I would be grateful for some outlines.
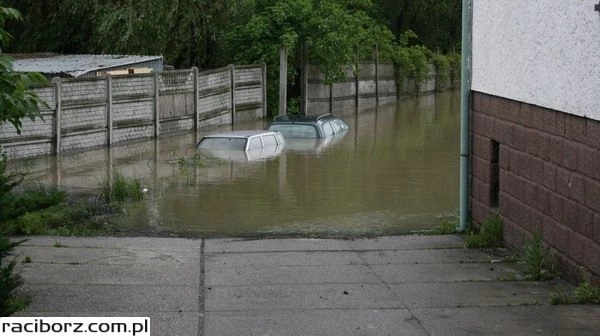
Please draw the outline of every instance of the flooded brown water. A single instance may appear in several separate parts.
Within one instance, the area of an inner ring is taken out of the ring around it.
[[[37,159],[30,162],[31,179],[51,182],[68,190],[97,193],[98,185],[115,169],[127,176],[139,178],[148,189],[147,197],[142,203],[126,207],[128,215],[120,220],[121,229],[137,233],[174,233],[195,236],[322,235],[367,235],[392,234],[431,228],[456,212],[458,207],[459,169],[459,129],[460,101],[458,91],[412,98],[358,112],[353,110],[334,114],[347,122],[350,127],[348,134],[329,143],[301,143],[289,139],[287,149],[277,158],[252,162],[223,162],[181,167],[176,161],[183,157],[191,157],[194,152],[193,146],[199,137],[216,129],[195,134],[191,133],[82,153]],[[263,128],[265,121],[235,126],[237,129]]]

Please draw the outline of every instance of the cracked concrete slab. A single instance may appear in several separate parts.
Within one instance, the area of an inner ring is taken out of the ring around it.
[[[515,263],[501,263],[498,256],[487,251],[464,249],[461,236],[404,236],[349,240],[321,239],[215,239],[203,240],[174,238],[34,237],[18,249],[18,262],[29,256],[32,262],[18,266],[25,280],[24,292],[31,294],[32,304],[17,316],[150,316],[153,334],[166,335],[218,336],[225,335],[399,335],[553,335],[596,335],[600,327],[600,306],[550,306],[549,301],[552,292],[569,285],[559,280],[550,282],[502,281],[503,275],[520,273],[523,266]],[[53,247],[58,240],[61,247]]]

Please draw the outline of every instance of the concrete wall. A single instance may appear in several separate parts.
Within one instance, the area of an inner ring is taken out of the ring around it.
[[[511,0],[473,0],[473,70],[472,89],[478,91],[593,119],[600,120],[600,95],[598,91],[600,81],[600,13],[594,10],[599,1],[591,0],[555,0],[533,1]]]
[[[357,77],[350,66],[346,71],[346,80],[329,85],[325,83],[324,77],[316,67],[309,65],[307,83],[307,114],[321,114],[354,108],[358,102],[358,107],[374,106],[377,102],[382,103],[393,101],[400,97],[445,90],[456,86],[451,83],[449,74],[438,73],[437,69],[431,64],[429,68],[429,74],[424,82],[418,83],[412,78],[399,72],[393,63],[360,62]]]
[[[11,125],[3,125],[0,129],[0,143],[11,159],[85,149],[183,131],[189,131],[215,124],[239,122],[263,118],[266,114],[265,76],[266,70],[265,65],[251,65],[217,69],[200,73],[196,69],[171,71],[153,74],[71,79],[55,79],[51,86],[37,88],[33,91],[50,106],[41,108],[42,120],[24,120],[21,135],[17,134]]]

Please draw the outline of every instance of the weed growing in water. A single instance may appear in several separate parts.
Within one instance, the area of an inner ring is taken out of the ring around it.
[[[112,177],[112,181],[103,181],[100,185],[100,196],[106,203],[114,202],[139,201],[143,199],[144,193],[140,180],[135,178],[128,178],[116,170]]]
[[[185,156],[176,160],[175,162],[179,165],[180,168],[191,167],[205,167],[207,163],[206,159],[201,153],[196,151],[193,155],[189,156]]]

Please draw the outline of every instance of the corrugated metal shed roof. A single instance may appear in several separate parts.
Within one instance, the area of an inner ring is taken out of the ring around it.
[[[58,55],[46,57],[41,57],[17,59],[13,62],[13,70],[20,72],[37,72],[45,74],[66,74],[73,77],[79,77],[91,72],[119,67],[146,62],[162,60],[163,56],[143,56],[121,55],[87,55]]]

